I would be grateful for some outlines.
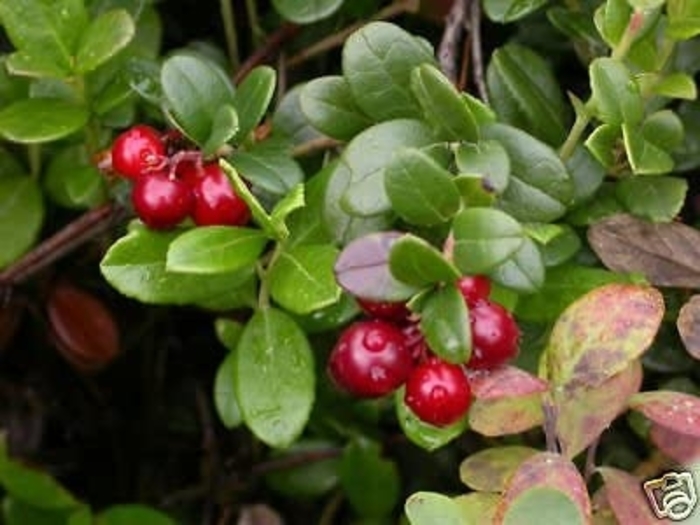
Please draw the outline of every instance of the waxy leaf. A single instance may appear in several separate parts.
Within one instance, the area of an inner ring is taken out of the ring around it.
[[[524,232],[521,225],[507,213],[491,208],[468,208],[456,215],[453,221],[454,251],[454,261],[457,267],[465,274],[480,274],[488,272],[504,262],[516,252],[522,245],[525,239]]]
[[[442,494],[431,492],[416,492],[407,499],[404,508],[408,520],[411,525],[464,525],[459,505],[452,499]]]
[[[589,67],[591,81],[592,99],[598,116],[605,124],[634,126],[640,123],[644,115],[644,106],[638,86],[623,63],[616,59],[605,57],[595,58]]]
[[[567,169],[553,149],[525,132],[513,127],[502,124],[495,124],[484,128],[483,133],[485,138],[497,141],[504,147],[511,161],[511,176],[507,187],[499,199],[499,206],[518,220],[529,222],[551,222],[563,215],[573,196],[573,183]]]
[[[309,417],[315,396],[315,375],[313,354],[304,333],[288,315],[274,308],[266,308],[256,312],[246,325],[234,355],[234,387],[243,419],[252,432],[263,442],[274,448],[285,448],[295,441],[303,430]]]
[[[529,238],[525,238],[523,242],[516,252],[508,259],[497,267],[491,270],[489,274],[493,281],[506,287],[521,293],[534,293],[542,287],[545,277],[545,268],[541,253],[534,241]]]
[[[458,170],[465,174],[477,174],[481,176],[483,185],[495,193],[499,194],[503,192],[508,185],[511,169],[510,159],[505,149],[496,141],[490,140],[480,142],[476,144],[463,143],[458,145],[455,154],[455,160]]]
[[[484,9],[486,14],[492,21],[502,23],[509,23],[524,17],[536,10],[546,3],[546,0],[529,0],[525,2],[514,0],[488,0],[484,2]]]
[[[519,433],[539,425],[543,422],[542,395],[548,388],[544,381],[520,369],[510,366],[504,366],[485,373],[474,374],[470,379],[470,383],[474,400],[468,414],[470,426],[474,431],[486,436],[498,436]]]
[[[420,289],[398,281],[392,275],[389,265],[389,258],[392,247],[403,235],[399,232],[377,232],[356,239],[346,246],[337,258],[334,269],[338,284],[353,296],[374,301],[398,301],[405,300],[417,293]]]
[[[592,248],[608,268],[616,272],[637,273],[641,274],[653,285],[686,288],[700,288],[700,233],[696,229],[678,222],[654,224],[629,215],[619,214],[602,220],[588,230],[588,239]]]
[[[281,197],[291,191],[294,187],[303,182],[304,174],[297,162],[291,156],[287,144],[268,139],[244,151],[238,151],[227,160],[238,170],[243,178],[273,195]]]
[[[645,175],[662,174],[670,172],[673,168],[673,160],[669,153],[660,148],[645,138],[643,134],[639,131],[636,124],[629,124],[625,123],[622,127],[624,144],[627,154],[627,158],[634,174]]]
[[[303,113],[300,104],[300,95],[304,85],[299,85],[289,90],[282,98],[277,107],[272,119],[272,125],[276,134],[286,139],[294,146],[322,137],[320,133],[312,127]]]
[[[406,148],[397,152],[386,167],[384,177],[384,187],[394,212],[410,224],[430,226],[447,222],[459,209],[461,204],[460,195],[450,172],[441,166],[427,154],[418,149]]]
[[[549,342],[542,356],[542,364],[545,375],[555,386],[572,389],[584,386],[595,387],[626,368],[650,346],[661,324],[665,309],[662,294],[652,287],[616,283],[603,286],[588,293],[569,306],[558,319],[551,333]]]
[[[676,323],[678,330],[684,345],[689,354],[700,361],[700,295],[693,295],[688,302],[683,305],[679,313]]]
[[[592,154],[582,146],[578,146],[570,158],[566,162],[566,166],[571,176],[574,188],[571,206],[574,206],[587,200],[592,197],[601,186],[606,176],[605,170],[601,163],[596,161]]]
[[[645,494],[642,487],[642,481],[629,473],[610,467],[600,467],[596,470],[603,477],[605,494],[606,498],[614,513],[618,523],[641,525],[658,525],[659,520],[653,513],[650,507],[650,503]]]
[[[630,401],[629,406],[633,409],[638,411],[658,425],[680,434],[700,438],[700,397],[680,392],[657,390],[659,391],[643,392],[635,395]]]
[[[92,208],[106,201],[106,191],[105,178],[95,166],[90,161],[85,147],[82,145],[70,146],[54,154],[45,172],[43,181],[45,190],[52,200],[65,207],[81,209]]]
[[[44,205],[41,191],[35,179],[25,176],[5,174],[0,177],[0,236],[2,240],[2,250],[0,250],[0,268],[6,267],[30,248],[34,243],[39,233],[44,217]]]
[[[432,64],[424,64],[415,68],[411,74],[411,89],[422,109],[426,119],[438,132],[438,137],[451,141],[467,141],[476,142],[479,138],[479,132],[476,120],[469,107],[456,89],[445,75]]]
[[[410,89],[411,74],[415,67],[425,64],[434,64],[435,60],[431,49],[412,35],[395,25],[379,21],[368,23],[348,37],[343,48],[342,65],[343,74],[349,85],[355,100],[364,113],[379,121],[401,118],[420,118],[421,110]]]
[[[226,104],[221,106],[214,116],[211,125],[210,135],[201,147],[202,155],[207,156],[214,155],[221,147],[225,143],[237,134],[239,127],[238,116],[234,107],[230,104]]]
[[[300,245],[295,247],[281,251],[269,271],[270,292],[274,300],[289,311],[298,314],[306,314],[331,305],[340,299],[341,290],[335,281],[334,266],[339,251],[332,245]]]
[[[282,462],[288,459],[293,466],[289,468],[273,470],[265,475],[265,481],[275,492],[294,499],[309,499],[319,497],[337,487],[339,480],[339,468],[340,460],[337,456],[338,448],[334,442],[317,439],[301,439],[284,451],[276,451],[271,454],[271,459]],[[328,458],[309,462],[295,462],[296,458],[317,454],[322,458],[326,454]],[[278,521],[269,525],[282,525]]]
[[[503,122],[522,129],[552,146],[559,146],[566,138],[566,105],[560,88],[549,63],[532,50],[517,44],[509,44],[494,51],[487,69],[487,80],[491,104]],[[487,9],[491,1],[484,4]]]
[[[71,102],[55,98],[31,98],[18,101],[3,108],[0,112],[0,134],[7,140],[24,144],[42,143],[57,140],[68,136],[84,128],[88,120],[88,112],[86,108]]]
[[[82,35],[75,57],[75,71],[83,74],[94,70],[106,62],[129,44],[135,35],[136,29],[134,21],[127,11],[123,9],[114,9],[103,13],[93,20]]]
[[[273,0],[273,4],[276,10],[287,20],[300,24],[308,24],[331,16],[342,4],[343,0],[315,0],[311,2],[304,0]]]
[[[215,376],[213,390],[213,400],[216,411],[221,421],[225,428],[231,429],[241,425],[243,421],[239,405],[237,400],[235,386],[235,359],[234,352],[230,351],[221,363],[218,368]]]
[[[237,141],[241,143],[246,141],[250,134],[260,122],[267,111],[273,96],[276,82],[276,71],[268,66],[259,66],[250,71],[237,87],[232,100],[238,119]]]
[[[238,344],[244,325],[237,321],[223,317],[222,317],[215,320],[215,330],[217,338],[222,345],[230,352],[234,351]]]
[[[471,355],[472,346],[469,311],[463,296],[457,287],[452,284],[448,284],[435,291],[425,299],[421,313],[420,328],[431,350],[443,360],[455,364],[466,363]]]
[[[446,259],[441,252],[421,238],[411,234],[406,234],[392,245],[389,258],[390,271],[395,278],[405,283],[420,287],[443,282],[451,282],[457,280],[461,275],[451,262]]]
[[[192,229],[178,236],[170,245],[167,252],[166,267],[167,271],[197,274],[215,274],[232,272],[253,265],[269,240],[262,231],[250,228],[226,226],[207,226]]]
[[[667,177],[634,177],[621,180],[615,185],[616,195],[625,207],[635,216],[646,218],[654,222],[669,222],[679,214],[685,201],[688,185],[687,180],[677,177]]]
[[[372,124],[372,120],[357,106],[346,80],[341,76],[324,76],[310,81],[304,85],[300,95],[301,108],[309,122],[317,129],[328,136],[345,141],[349,140]]]
[[[502,446],[484,449],[469,456],[460,464],[459,471],[460,478],[463,483],[476,491],[495,492],[503,492],[507,486],[507,482],[510,477],[525,460],[536,454],[539,450],[528,447],[515,445],[511,446]]]

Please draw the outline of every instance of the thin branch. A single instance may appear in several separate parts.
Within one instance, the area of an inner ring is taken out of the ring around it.
[[[542,407],[543,409],[545,421],[544,422],[544,430],[545,434],[547,451],[552,452],[559,453],[560,449],[557,437],[556,426],[557,428],[557,419],[558,415],[555,407],[551,400],[545,400]]]
[[[450,80],[453,84],[457,84],[458,76],[459,48],[464,32],[464,27],[467,17],[467,4],[470,0],[454,0],[451,8],[446,18],[443,34],[438,50],[438,60],[442,71]]]
[[[266,61],[269,57],[273,55],[289,40],[296,36],[300,30],[300,26],[289,23],[285,23],[274,32],[270,36],[262,46],[246,59],[234,76],[234,82],[237,84],[241,82],[252,69]]]
[[[585,481],[589,482],[595,472],[596,466],[596,455],[597,451],[600,441],[600,436],[598,436],[589,446],[587,450],[586,459],[584,470]]]
[[[470,3],[469,16],[469,22],[471,42],[471,48],[474,80],[479,96],[484,103],[488,104],[489,100],[488,92],[485,80],[482,43],[481,34],[481,4],[479,0],[472,0]]]
[[[319,137],[300,144],[294,147],[291,152],[292,157],[300,157],[331,149],[343,144],[338,140],[326,137]]]

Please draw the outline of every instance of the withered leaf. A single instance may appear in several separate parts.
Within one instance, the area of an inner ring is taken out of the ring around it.
[[[615,271],[629,273],[641,273],[654,286],[700,288],[700,231],[681,223],[651,223],[627,214],[618,214],[607,218],[593,225],[588,231],[588,239],[593,250],[608,268]]]
[[[694,295],[681,309],[677,321],[677,328],[685,347],[689,354],[700,361],[700,295]]]

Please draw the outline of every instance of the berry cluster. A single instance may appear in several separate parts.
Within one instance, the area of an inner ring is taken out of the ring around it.
[[[181,148],[180,137],[161,133],[146,125],[135,125],[117,136],[111,148],[111,166],[114,171],[133,182],[131,197],[134,210],[143,223],[153,229],[171,229],[189,217],[199,226],[212,225],[223,225],[240,226],[250,221],[250,211],[246,203],[236,194],[227,177],[216,162],[204,162],[199,150],[185,150]]]
[[[430,352],[416,319],[403,303],[381,303],[358,299],[358,303],[368,318],[354,322],[342,332],[331,353],[328,365],[329,375],[340,388],[357,397],[368,398],[385,396],[405,384],[405,404],[424,422],[437,426],[446,426],[456,422],[466,414],[471,403],[471,391],[467,371],[491,369],[500,366],[517,354],[519,333],[515,320],[503,306],[489,299],[490,281],[485,276],[464,276],[457,283],[469,310],[472,339],[472,354],[467,363],[458,364],[446,362]]]

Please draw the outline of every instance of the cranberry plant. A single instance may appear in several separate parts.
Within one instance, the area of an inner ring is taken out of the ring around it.
[[[198,404],[214,406],[217,422],[201,417],[209,455],[215,435],[234,436],[275,466],[252,469],[280,497],[322,501],[322,522],[390,523],[399,513],[413,525],[440,523],[652,523],[656,518],[640,484],[673,468],[692,471],[700,488],[700,412],[696,288],[700,288],[690,173],[700,165],[696,135],[699,13],[696,4],[679,0],[611,0],[572,5],[485,0],[481,5],[453,2],[438,49],[428,33],[413,32],[349,1],[273,1],[272,17],[294,22],[297,31],[331,30],[327,23],[355,20],[337,57],[289,78],[284,59],[274,67],[259,57],[237,68],[234,14],[222,7],[230,62],[214,47],[160,49],[161,19],[152,5],[131,1],[0,0],[0,22],[14,49],[2,58],[0,125],[2,172],[0,176],[0,230],[3,234],[0,281],[12,306],[14,288],[30,279],[47,250],[27,251],[51,230],[46,217],[73,209],[89,211],[63,234],[88,237],[122,219],[91,261],[121,301],[155,312],[196,312],[215,336],[215,361]],[[43,280],[52,341],[73,369],[99,393],[100,378],[120,363],[120,336],[107,300],[64,278]],[[53,478],[14,459],[5,446],[0,455],[0,482],[7,493],[3,510],[6,523],[172,523],[172,517],[139,503],[91,507]],[[205,488],[224,523],[241,502],[217,453],[207,456]],[[431,484],[400,461],[393,442],[436,465],[443,456],[459,485]],[[431,7],[396,1],[390,8],[425,22]],[[504,31],[486,47],[478,34],[480,22]],[[468,15],[469,52],[459,53]],[[565,61],[575,62],[575,80],[565,75]],[[461,59],[469,83],[454,74]]]

